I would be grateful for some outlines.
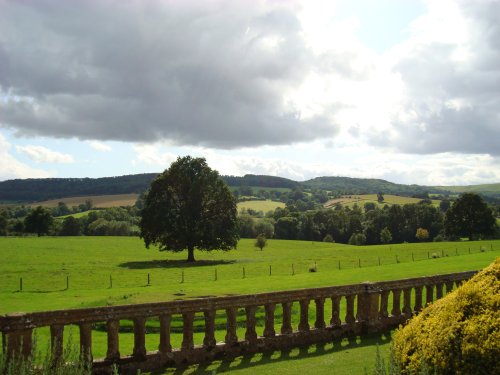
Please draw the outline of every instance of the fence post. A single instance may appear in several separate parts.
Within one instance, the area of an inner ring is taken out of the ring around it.
[[[294,266],[293,262],[292,265],[292,276],[295,275]]]
[[[184,270],[182,270],[181,279],[181,283],[184,283]]]
[[[66,290],[70,289],[69,288],[69,276],[66,276]]]
[[[215,268],[214,273],[214,281],[217,281],[218,279],[217,268]]]
[[[269,276],[273,275],[272,274],[272,267],[273,266],[269,265]]]
[[[23,280],[21,276],[20,279],[20,291],[23,291]]]
[[[246,277],[245,268],[244,266],[242,269],[243,278],[245,278]]]
[[[147,285],[150,286],[150,273],[148,273],[147,276]]]

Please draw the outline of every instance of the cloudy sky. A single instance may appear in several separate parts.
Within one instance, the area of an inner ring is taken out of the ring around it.
[[[457,185],[500,182],[500,1],[472,0],[451,0],[207,1],[106,1],[0,0],[0,180],[36,177],[97,177],[163,171],[179,155],[203,156],[220,174],[243,175],[247,173],[276,175],[302,181],[319,175],[382,178],[395,182],[437,185]]]

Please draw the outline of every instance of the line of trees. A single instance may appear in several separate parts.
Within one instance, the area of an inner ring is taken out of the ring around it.
[[[288,205],[284,208],[278,208],[273,212],[268,213],[262,218],[257,218],[246,212],[239,214],[240,237],[253,238],[262,233],[268,238],[316,241],[332,241],[356,245],[453,240],[463,237],[474,239],[499,237],[498,231],[492,211],[479,195],[467,193],[463,195],[450,206],[436,207],[425,200],[418,204],[393,205],[380,208],[373,204],[368,203],[362,208],[355,205],[353,208],[338,206],[333,209],[319,209],[302,212],[296,209],[296,205]],[[445,213],[442,208],[447,208]]]

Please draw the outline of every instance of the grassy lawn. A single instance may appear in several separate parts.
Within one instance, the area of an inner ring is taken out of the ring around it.
[[[263,252],[253,246],[254,239],[241,239],[237,250],[226,252],[198,252],[196,264],[186,263],[186,253],[161,253],[154,249],[147,250],[137,237],[42,237],[0,238],[0,313],[113,305],[236,294],[249,294],[261,292],[346,284],[361,282],[395,279],[479,269],[492,262],[500,253],[500,241],[409,244],[359,247],[332,243],[271,240]],[[296,373],[316,369],[315,373],[331,373],[333,365],[337,374],[362,374],[365,366],[371,370],[373,366],[375,349],[373,345],[378,340],[383,345],[386,340],[364,338],[359,342],[330,344],[326,346],[236,359],[228,362],[215,362],[206,367],[193,366],[174,373],[206,373],[230,371],[244,374],[254,370],[263,373],[281,372]],[[106,333],[103,325],[96,325],[93,335],[93,349],[95,358],[104,357],[106,349]],[[132,352],[133,343],[132,322],[121,321],[120,351],[125,354]],[[158,345],[158,321],[152,318],[147,321],[147,349],[154,350]],[[172,326],[172,345],[179,348],[182,337],[182,322],[180,316],[174,316]],[[197,313],[195,324],[195,344],[201,344],[203,339],[203,316]],[[225,314],[218,311],[216,340],[224,341]],[[48,328],[36,330],[43,348],[49,336]],[[263,333],[264,313],[261,307],[257,313],[258,334]],[[276,309],[276,328],[279,332],[282,313],[279,305]],[[76,327],[71,334],[65,331],[65,338],[72,336],[75,343],[79,340]],[[294,304],[293,325],[298,326],[298,305]],[[240,324],[237,337],[244,337],[244,325]],[[314,319],[314,304],[310,304],[311,325]],[[309,267],[316,264],[318,269],[316,273],[308,272]],[[243,322],[245,313],[241,310],[238,321]],[[324,312],[332,311],[328,300]],[[22,276],[23,290],[19,291]],[[346,307],[341,306],[343,315]],[[150,275],[150,285],[146,284]]]
[[[269,211],[274,211],[277,207],[283,208],[285,207],[285,203],[268,200],[259,200],[255,201],[248,201],[238,202],[237,207],[239,212],[242,208],[247,209],[251,209],[257,211],[261,211],[265,213]]]

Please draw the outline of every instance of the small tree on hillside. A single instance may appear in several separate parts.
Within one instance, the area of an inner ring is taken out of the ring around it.
[[[425,241],[429,239],[429,232],[427,229],[423,228],[418,228],[416,232],[416,238],[420,241]]]
[[[267,247],[267,238],[263,235],[265,234],[259,234],[256,238],[254,245],[256,247],[260,248],[261,252],[266,245]]]
[[[147,248],[151,245],[157,245],[160,251],[164,250],[176,252],[188,250],[188,261],[195,262],[194,250],[229,250],[236,247],[239,238],[238,231],[236,202],[226,183],[221,179],[217,171],[211,169],[203,158],[186,157],[180,157],[165,171],[152,182],[150,189],[145,198],[144,207],[141,211],[140,236],[144,241]]]
[[[391,242],[392,240],[392,235],[390,231],[387,227],[386,227],[382,229],[380,233],[380,239],[383,244],[386,244]]]

